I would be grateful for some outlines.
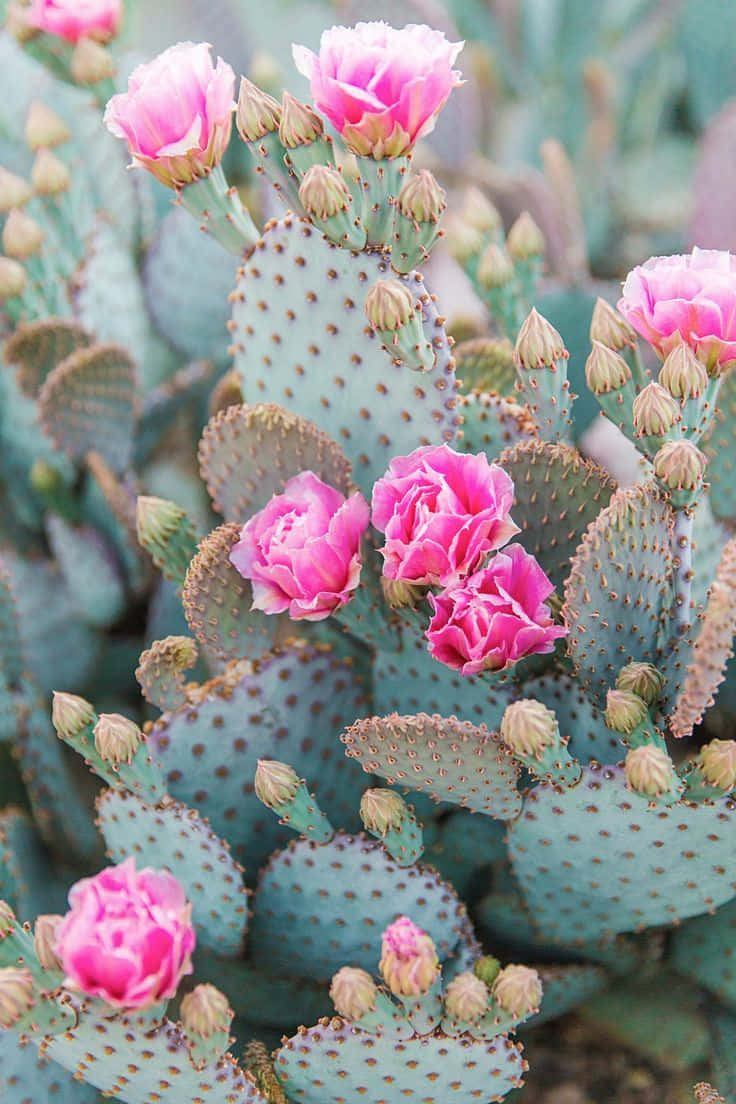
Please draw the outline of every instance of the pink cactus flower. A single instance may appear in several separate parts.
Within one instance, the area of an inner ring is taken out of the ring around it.
[[[618,309],[635,329],[651,344],[662,359],[680,342],[687,344],[712,375],[736,361],[736,257],[725,251],[703,250],[695,247],[690,255],[677,255],[652,258],[631,271],[624,282],[622,298],[618,301]]]
[[[484,453],[475,455],[458,453],[447,445],[421,447],[407,456],[393,458],[386,474],[374,485],[372,499],[372,518],[374,526],[385,534],[383,575],[388,579],[420,584],[446,586],[454,585],[478,568],[489,553],[501,547],[520,530],[509,517],[514,493],[512,480],[499,466],[489,463]]]
[[[230,560],[241,575],[252,582],[253,596],[252,608],[271,614],[287,612],[293,620],[322,620],[349,601],[359,582],[361,570],[360,542],[369,522],[369,506],[359,491],[347,498],[321,480],[312,471],[305,471],[287,481],[281,494],[274,495],[265,507],[244,524],[240,538],[231,551]]]
[[[29,26],[58,37],[75,44],[83,37],[91,37],[103,42],[109,40],[117,33],[122,19],[123,9],[122,0],[33,0],[32,4],[23,14]]]
[[[145,1008],[174,995],[183,976],[192,973],[191,955],[195,946],[195,934],[191,921],[191,908],[181,886],[170,873],[147,868],[137,872],[134,858],[129,858],[119,865],[106,868],[93,877],[82,879],[69,892],[70,911],[62,918],[55,930],[55,951],[66,974],[66,984],[119,1008]]]
[[[235,76],[231,67],[220,58],[214,66],[209,44],[185,42],[171,47],[148,63],[138,66],[129,77],[128,92],[114,95],[108,103],[104,119],[108,128],[115,136],[126,140],[134,164],[146,168],[168,187],[183,186],[206,175],[220,163],[230,140],[234,108]]]
[[[553,591],[554,587],[534,557],[526,552],[521,545],[514,543],[495,555],[487,566],[459,585],[429,599],[434,612],[426,633],[430,652],[435,659],[467,676],[486,670],[500,671],[530,654],[552,652],[555,640],[567,635],[567,629],[554,624],[545,601]]]
[[[354,27],[336,26],[322,33],[318,55],[302,46],[292,46],[296,68],[310,80],[312,97],[316,105],[336,128],[352,151],[360,155],[372,155],[375,159],[392,158],[407,153],[417,140],[433,130],[438,115],[454,87],[462,83],[461,74],[452,67],[464,43],[450,43],[444,34],[425,25],[409,25],[397,30],[384,22],[360,22]]]
[[[379,967],[382,977],[393,994],[399,996],[420,996],[428,991],[438,976],[439,962],[435,946],[430,936],[420,928],[408,916],[401,916],[386,928],[382,937],[382,951]]]

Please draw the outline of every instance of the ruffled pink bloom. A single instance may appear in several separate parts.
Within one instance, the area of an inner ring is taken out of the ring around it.
[[[221,161],[230,140],[234,108],[235,75],[231,67],[220,58],[214,66],[209,44],[185,42],[171,47],[148,63],[138,66],[129,77],[128,92],[114,95],[108,103],[104,118],[107,127],[115,136],[126,140],[134,163],[149,170],[168,187],[183,186],[207,174]]]
[[[509,517],[514,495],[513,482],[500,466],[489,463],[485,454],[460,454],[447,445],[421,447],[407,456],[393,458],[386,475],[374,485],[372,499],[372,522],[385,536],[383,575],[388,579],[428,585],[450,586],[455,584],[479,567],[489,553],[503,546],[519,529]]]
[[[230,560],[241,575],[252,582],[253,598],[252,608],[271,614],[286,612],[295,620],[321,621],[349,601],[359,582],[361,570],[360,542],[369,522],[369,506],[359,491],[347,498],[321,480],[312,471],[305,471],[287,481],[283,493],[273,496],[265,507],[244,525],[240,538],[231,551]]]
[[[122,19],[123,11],[122,0],[33,0],[31,6],[24,12],[24,16],[29,25],[49,34],[59,37],[75,44],[84,36],[92,37],[98,40],[107,41],[117,33]]]
[[[56,927],[55,951],[66,974],[66,984],[118,1008],[144,1008],[174,996],[182,976],[192,973],[191,955],[195,946],[195,934],[191,921],[191,907],[179,882],[170,873],[147,868],[136,872],[135,859],[129,858],[119,865],[106,868],[93,877],[82,879],[69,892],[70,910]]]
[[[552,652],[556,639],[566,636],[568,629],[554,624],[545,601],[555,589],[534,557],[526,552],[520,544],[514,544],[496,554],[488,565],[461,585],[428,597],[434,612],[426,633],[430,653],[435,659],[467,676],[486,670],[500,670],[531,654]]]
[[[336,26],[322,33],[318,55],[302,46],[292,46],[296,68],[310,80],[312,97],[316,105],[335,127],[353,152],[377,158],[395,157],[408,152],[419,138],[429,133],[453,88],[462,83],[461,74],[452,67],[464,43],[450,43],[440,31],[424,25],[408,25],[399,30],[383,22],[362,22],[353,27]]]
[[[690,254],[652,258],[631,271],[625,281],[618,309],[630,323],[654,348],[663,359],[681,341],[688,345],[711,372],[736,362],[736,257],[725,251],[696,249]]]

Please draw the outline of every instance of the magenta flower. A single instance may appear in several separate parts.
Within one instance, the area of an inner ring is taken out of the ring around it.
[[[70,911],[62,918],[55,930],[55,951],[66,974],[66,984],[90,996],[100,997],[109,1004],[121,1008],[145,1008],[174,995],[182,976],[192,973],[191,955],[195,946],[195,934],[191,921],[191,908],[181,886],[170,873],[147,868],[136,872],[135,859],[129,858],[119,865],[106,868],[93,877],[82,879],[69,892]]]
[[[393,458],[386,474],[374,485],[372,499],[372,522],[385,536],[383,575],[388,579],[428,585],[452,586],[478,568],[490,552],[503,546],[519,529],[509,517],[514,492],[512,480],[498,465],[490,464],[483,453],[475,455],[458,453],[447,445],[421,447],[407,456]]]
[[[235,77],[231,67],[220,58],[214,66],[209,44],[185,42],[171,47],[148,63],[138,66],[129,77],[128,92],[114,95],[107,104],[104,120],[108,128],[115,136],[126,140],[134,164],[146,168],[168,187],[183,186],[207,174],[221,161],[230,139],[234,108]]]
[[[322,33],[318,55],[302,46],[294,45],[292,49],[296,68],[310,80],[312,97],[316,105],[335,127],[353,152],[379,159],[396,157],[409,151],[419,138],[429,133],[453,88],[462,83],[460,73],[451,68],[464,43],[450,43],[441,32],[424,25],[408,25],[399,30],[383,22],[362,22],[353,27],[336,26]]]
[[[359,491],[347,498],[321,480],[312,471],[305,471],[287,481],[283,493],[273,496],[265,507],[244,524],[240,538],[231,551],[230,560],[241,575],[252,582],[254,608],[269,614],[287,612],[293,620],[322,620],[349,601],[359,582],[361,570],[360,542],[369,522],[369,507]]]
[[[736,258],[726,251],[702,250],[695,247],[691,254],[652,258],[631,271],[624,282],[622,298],[618,301],[618,309],[635,329],[644,337],[663,359],[681,341],[689,346],[711,373],[736,362]]]
[[[536,560],[518,544],[513,544],[495,555],[487,566],[459,585],[429,599],[434,612],[426,633],[430,653],[435,659],[467,676],[486,670],[501,670],[528,655],[552,652],[555,640],[567,635],[568,629],[554,624],[545,601],[555,589]]]
[[[32,27],[75,44],[84,36],[92,37],[98,40],[107,41],[118,32],[123,13],[122,0],[33,0],[31,6],[23,13],[26,21]]]

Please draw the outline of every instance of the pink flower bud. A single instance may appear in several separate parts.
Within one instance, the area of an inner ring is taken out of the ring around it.
[[[392,993],[397,996],[421,996],[429,990],[438,976],[439,964],[435,946],[430,936],[412,922],[409,917],[401,916],[385,929],[382,939],[382,952],[379,968],[382,976]]]
[[[34,0],[25,14],[29,26],[76,44],[84,35],[103,41],[108,40],[117,33],[122,19],[123,7],[122,0]]]

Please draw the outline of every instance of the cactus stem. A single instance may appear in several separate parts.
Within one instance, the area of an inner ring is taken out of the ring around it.
[[[675,511],[675,522],[673,538],[674,544],[674,554],[679,563],[675,578],[675,620],[679,632],[684,631],[691,623],[691,597],[693,573],[692,564],[692,541],[693,519],[692,509],[685,507]]]

